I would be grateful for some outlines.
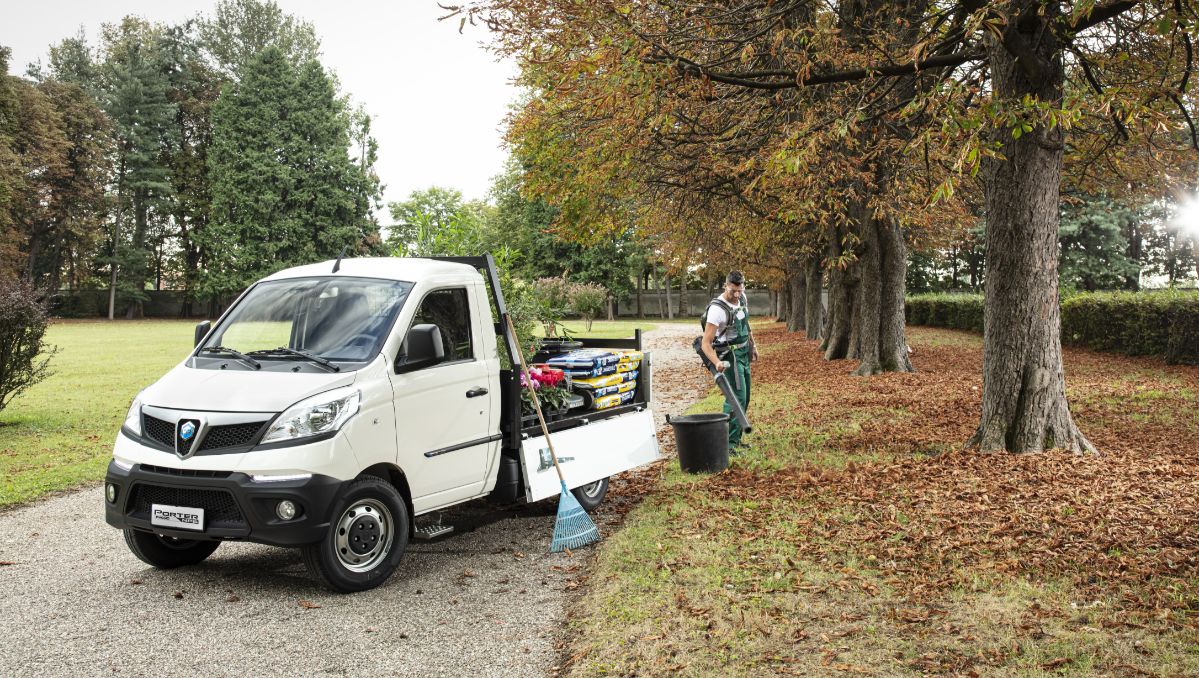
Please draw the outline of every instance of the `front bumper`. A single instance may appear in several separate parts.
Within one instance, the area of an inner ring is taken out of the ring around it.
[[[253,482],[248,474],[232,472],[179,470],[138,464],[127,470],[110,461],[105,482],[115,484],[117,492],[115,502],[105,501],[105,519],[108,524],[121,529],[130,528],[183,539],[240,540],[279,546],[297,546],[321,541],[329,527],[331,505],[340,495],[345,482],[328,476],[314,475],[305,479],[263,483]],[[151,524],[150,506],[155,503],[206,509],[204,531],[173,529]],[[300,509],[295,519],[284,521],[275,515],[276,504],[285,498],[294,502]]]

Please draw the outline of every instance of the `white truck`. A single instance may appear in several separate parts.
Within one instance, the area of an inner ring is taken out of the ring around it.
[[[437,533],[439,525],[423,525],[417,517],[470,500],[536,501],[558,495],[560,486],[541,429],[521,414],[519,372],[503,368],[498,343],[502,341],[511,366],[518,346],[506,327],[507,312],[491,255],[479,257],[341,259],[279,271],[249,287],[217,321],[196,326],[194,352],[134,399],[116,440],[105,483],[105,521],[121,530],[135,556],[155,567],[170,568],[200,563],[226,539],[300,548],[310,572],[332,589],[343,592],[367,590],[384,582],[397,567],[411,537]],[[548,424],[568,483],[581,504],[591,511],[605,498],[609,476],[659,458],[650,403],[652,355],[644,353],[635,398],[611,410],[571,410]],[[640,331],[632,339],[582,340],[584,346],[641,350]]]

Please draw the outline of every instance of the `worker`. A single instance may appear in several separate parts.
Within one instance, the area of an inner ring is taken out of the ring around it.
[[[759,358],[749,323],[749,309],[745,298],[744,279],[742,272],[735,270],[728,273],[722,293],[710,302],[704,314],[704,331],[701,341],[701,349],[709,361],[721,372],[732,371],[726,377],[732,385],[742,410],[748,411],[751,384],[750,362]],[[742,428],[735,417],[730,416],[728,441],[731,453],[736,454],[744,449]],[[722,411],[731,416],[733,411],[727,400]]]

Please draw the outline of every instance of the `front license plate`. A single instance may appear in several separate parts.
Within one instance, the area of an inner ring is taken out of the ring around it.
[[[157,526],[199,531],[204,531],[204,510],[200,508],[183,507],[157,504],[152,504],[151,524]]]

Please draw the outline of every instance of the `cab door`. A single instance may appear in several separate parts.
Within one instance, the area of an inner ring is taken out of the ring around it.
[[[477,320],[481,309],[472,308],[477,301],[466,285],[444,287],[428,291],[421,300],[410,325],[433,324],[440,328],[445,352],[444,362],[416,371],[392,375],[399,463],[407,476],[417,513],[479,495],[483,489],[488,465],[500,438],[491,423],[492,400],[500,395],[491,388],[488,365],[481,354],[482,341]]]

